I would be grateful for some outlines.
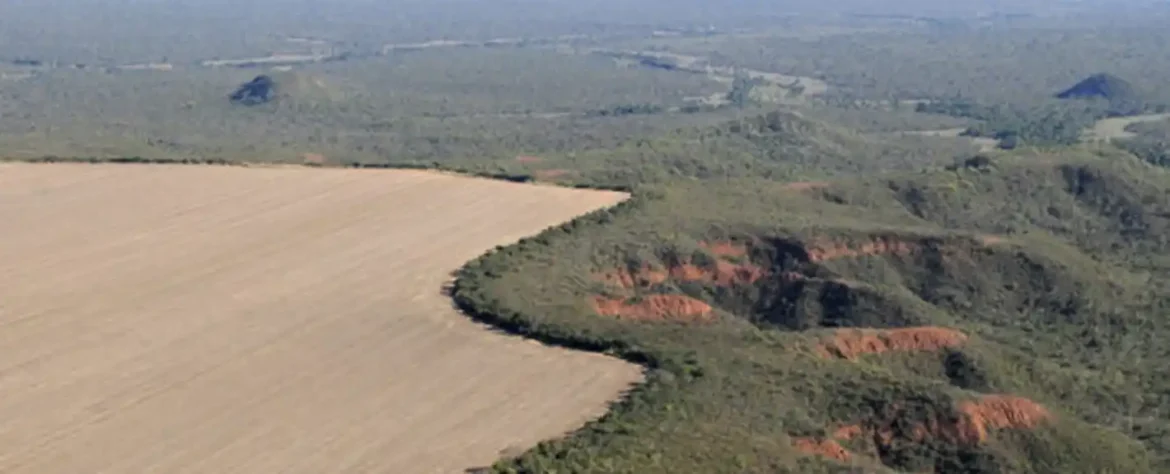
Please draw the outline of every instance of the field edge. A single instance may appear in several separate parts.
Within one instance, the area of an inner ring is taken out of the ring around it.
[[[491,467],[468,468],[467,473],[472,474],[530,472],[516,464],[528,454],[558,450],[557,445],[571,438],[605,436],[621,425],[623,415],[632,410],[639,400],[658,389],[662,374],[673,371],[680,362],[632,344],[623,339],[578,332],[560,325],[539,323],[531,316],[503,305],[486,290],[484,283],[493,277],[495,269],[510,268],[512,263],[511,257],[531,252],[536,248],[550,245],[551,239],[564,237],[583,227],[603,226],[612,219],[637,212],[653,196],[649,193],[634,191],[630,197],[614,206],[597,210],[580,216],[509,245],[499,246],[470,261],[457,271],[450,293],[460,312],[475,321],[490,326],[506,333],[559,348],[603,354],[642,367],[643,376],[641,381],[632,385],[619,399],[613,401],[604,415],[559,438],[548,439],[529,449],[501,459]]]
[[[579,334],[554,326],[534,324],[532,319],[518,312],[497,306],[477,282],[485,275],[478,270],[485,265],[508,265],[506,257],[515,252],[522,252],[532,245],[541,245],[549,234],[569,232],[580,225],[603,225],[609,218],[629,213],[640,207],[647,197],[637,191],[621,186],[607,187],[583,184],[568,186],[536,182],[533,176],[456,168],[434,163],[382,163],[374,164],[353,162],[341,164],[281,164],[212,158],[202,159],[161,159],[137,157],[112,158],[62,157],[49,156],[29,159],[0,157],[0,163],[124,165],[176,165],[244,167],[275,167],[387,169],[430,171],[484,179],[589,190],[626,192],[630,195],[617,204],[589,212],[512,243],[498,246],[465,263],[453,272],[454,279],[444,291],[451,299],[459,313],[471,320],[511,336],[523,338],[556,348],[603,354],[641,367],[642,377],[616,398],[611,400],[603,415],[559,437],[546,439],[516,455],[539,450],[552,443],[594,431],[618,417],[628,409],[632,399],[653,387],[653,374],[664,362],[652,354],[618,339],[601,339]],[[466,473],[499,471],[510,459],[502,456],[493,467],[468,467]]]
[[[589,183],[575,183],[568,185],[540,182],[533,174],[509,172],[498,169],[458,167],[435,162],[408,161],[385,163],[351,162],[321,164],[309,163],[282,163],[215,158],[184,158],[180,159],[137,157],[69,157],[47,156],[35,158],[21,158],[0,156],[0,163],[61,164],[128,165],[169,165],[220,166],[254,168],[261,167],[298,167],[311,168],[413,170],[456,174],[462,176],[536,185],[554,186],[563,188],[632,193],[633,189],[627,186],[608,186]]]

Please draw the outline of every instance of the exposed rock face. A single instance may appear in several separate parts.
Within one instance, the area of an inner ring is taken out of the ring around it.
[[[269,102],[273,100],[277,97],[277,82],[269,76],[265,75],[259,75],[251,81],[242,85],[230,95],[231,102],[235,104],[248,106],[257,105]]]

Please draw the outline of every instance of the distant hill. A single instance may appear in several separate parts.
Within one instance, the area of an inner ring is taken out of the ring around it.
[[[272,78],[266,75],[261,75],[256,77],[252,80],[239,86],[229,97],[230,101],[235,104],[248,106],[261,104],[269,102],[275,99],[277,95],[277,84]]]
[[[1057,99],[1081,99],[1100,98],[1115,102],[1139,102],[1142,98],[1142,94],[1129,82],[1119,77],[1106,73],[1099,73],[1088,77],[1056,95]]]
[[[299,103],[312,103],[330,102],[336,98],[336,91],[331,90],[321,79],[293,72],[282,71],[274,73],[258,75],[250,81],[242,84],[229,95],[229,100],[234,104],[248,106],[253,106],[286,99]]]

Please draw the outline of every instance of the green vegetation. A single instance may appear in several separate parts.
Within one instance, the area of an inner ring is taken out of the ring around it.
[[[881,138],[865,135],[824,122],[805,118],[791,111],[775,111],[759,115],[750,115],[713,126],[684,128],[659,135],[627,141],[611,148],[547,155],[538,163],[525,164],[519,168],[537,174],[543,170],[566,170],[557,181],[594,185],[617,185],[629,187],[652,183],[672,183],[680,180],[764,177],[777,180],[817,179],[845,173],[873,172],[885,169],[912,169],[923,166],[941,166],[952,163],[955,158],[972,154],[976,151],[970,144],[927,138]]]
[[[987,106],[959,100],[918,104],[916,110],[923,113],[943,114],[972,119],[979,121],[964,132],[968,135],[994,138],[1001,141],[1001,147],[1010,149],[1023,145],[1046,146],[1077,144],[1083,130],[1092,126],[1094,122],[1111,115],[1102,104],[1091,104],[1076,106],[1057,104],[1031,109],[1023,109],[1007,105]]]
[[[1166,119],[1132,124],[1127,127],[1127,131],[1137,136],[1120,141],[1120,146],[1135,155],[1153,164],[1165,167],[1170,167],[1170,115]]]
[[[1084,130],[1099,120],[1111,117],[1140,115],[1147,112],[1161,113],[1168,109],[1166,105],[1156,103],[1124,80],[1108,74],[1096,74],[1057,94],[1056,98],[1061,100],[1027,106],[1008,104],[988,106],[960,99],[933,101],[917,104],[917,112],[951,115],[976,120],[977,124],[967,129],[966,134],[973,136],[991,137],[999,140],[1002,148],[1014,148],[1025,144],[1039,146],[1071,145],[1080,141]]]
[[[470,316],[526,337],[621,357],[647,366],[647,381],[583,431],[486,468],[498,473],[844,473],[848,472],[1031,473],[1137,473],[1170,471],[1170,369],[1165,368],[1170,270],[1170,178],[1166,121],[1130,125],[1136,138],[1080,145],[1083,131],[1104,116],[1160,111],[1170,98],[1155,82],[1170,72],[1164,53],[1167,32],[1156,13],[998,19],[964,17],[959,6],[933,16],[915,13],[928,5],[911,2],[873,16],[824,16],[823,21],[768,17],[769,7],[747,5],[718,16],[698,2],[602,4],[601,10],[623,7],[623,22],[577,7],[573,19],[546,19],[447,0],[457,15],[398,30],[356,22],[379,13],[353,6],[314,23],[276,15],[250,33],[215,35],[192,43],[158,30],[160,41],[111,52],[122,36],[105,36],[81,49],[35,35],[17,20],[33,13],[19,9],[0,21],[5,78],[0,84],[0,148],[5,158],[47,161],[232,163],[266,161],[331,166],[443,168],[496,178],[631,190],[633,199],[483,256],[461,270],[452,295]],[[325,52],[338,60],[296,65],[291,71],[201,66],[201,60],[265,56],[282,52]],[[275,100],[248,106],[232,105],[228,94],[262,73],[282,84]],[[598,51],[660,52],[694,61],[690,68],[654,67]],[[983,153],[968,138],[895,133],[957,130],[998,139],[1005,150]],[[1101,71],[1097,97],[1064,101],[1054,96]],[[772,88],[797,76],[829,84],[819,95]],[[135,12],[159,30],[176,14],[153,6]],[[144,60],[173,63],[173,70],[118,69]],[[413,44],[438,38],[467,40],[455,46]],[[403,15],[432,7],[409,1]],[[61,19],[83,24],[84,8]],[[792,7],[817,12],[817,1]]]
[[[1160,315],[1167,305],[1160,280],[1170,262],[1150,257],[1164,253],[1170,176],[1118,152],[1066,151],[1055,155],[1023,152],[979,164],[844,180],[806,191],[769,180],[720,178],[642,187],[634,201],[481,258],[463,271],[455,292],[460,304],[482,318],[524,334],[649,362],[651,380],[607,418],[567,441],[550,443],[496,469],[500,472],[670,472],[682,466],[702,466],[708,472],[847,472],[839,464],[798,457],[791,450],[791,436],[816,435],[842,424],[874,422],[898,403],[922,404],[916,416],[945,417],[954,401],[986,393],[1009,393],[1029,397],[1059,414],[1051,427],[1005,434],[978,449],[941,442],[911,443],[912,417],[899,448],[879,447],[874,465],[905,471],[970,472],[1155,472],[1166,467],[1170,428],[1161,412],[1170,396],[1158,343],[1168,329]],[[588,304],[590,295],[611,291],[589,275],[617,268],[667,268],[681,261],[718,261],[700,242],[748,242],[747,261],[774,276],[797,271],[806,280],[797,288],[774,277],[753,284],[728,286],[674,281],[632,290],[637,294],[683,294],[717,307],[718,321],[705,325],[617,321],[597,316]],[[822,360],[813,349],[832,327],[901,327],[936,326],[956,328],[971,336],[969,344],[951,351],[873,356],[857,361]],[[909,251],[813,263],[801,251],[827,239],[860,248],[873,238],[904,243]],[[948,359],[969,366],[966,383],[947,372]],[[861,442],[859,452],[876,449]]]
[[[1139,138],[1125,141],[1122,146],[1131,153],[1153,164],[1165,167],[1170,167],[1170,143],[1164,140],[1156,139]]]

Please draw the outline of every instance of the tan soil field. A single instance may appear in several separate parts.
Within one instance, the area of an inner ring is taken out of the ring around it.
[[[502,451],[522,449],[573,430],[606,411],[608,403],[642,376],[639,367],[599,355],[557,349],[491,331],[459,315],[441,289],[452,271],[483,252],[625,198],[623,194],[515,184],[415,171],[189,166],[0,164],[0,472],[37,474],[120,473],[455,473],[494,462]]]
[[[1098,121],[1091,127],[1082,134],[1082,139],[1089,141],[1106,141],[1114,139],[1123,139],[1136,137],[1138,135],[1125,129],[1131,125],[1141,123],[1166,120],[1170,120],[1170,114],[1152,114],[1106,118]]]

